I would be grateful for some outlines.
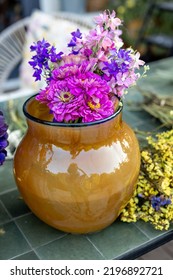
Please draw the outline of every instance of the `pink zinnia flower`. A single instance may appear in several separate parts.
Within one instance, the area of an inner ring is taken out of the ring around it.
[[[110,100],[108,96],[102,95],[100,93],[100,98],[96,98],[92,97],[86,101],[85,105],[81,113],[82,118],[83,122],[91,122],[99,120],[106,118],[110,116],[114,113],[114,105],[112,101]]]
[[[79,65],[68,64],[61,66],[57,69],[53,71],[53,78],[50,83],[46,90],[40,92],[40,95],[36,98],[42,102],[46,102],[51,111],[54,115],[55,120],[59,122],[64,122],[75,121],[82,118],[82,122],[87,122],[101,119],[111,115],[113,112],[113,103],[109,97],[110,92],[110,88],[105,80],[104,80],[98,75],[87,70],[89,62],[88,63],[84,62],[83,64]]]

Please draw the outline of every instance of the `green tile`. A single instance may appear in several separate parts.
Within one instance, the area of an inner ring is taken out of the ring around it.
[[[17,227],[14,222],[10,222],[0,227],[1,228],[0,243],[0,259],[3,260],[10,259],[14,257],[32,250],[28,244]]]
[[[173,230],[173,223],[171,221],[170,225],[169,230]]]
[[[43,222],[34,215],[33,214],[29,214],[17,219],[16,218],[16,222],[19,227],[26,237],[27,239],[30,243],[32,247],[37,247],[43,245],[47,243],[63,236],[67,234],[63,232],[53,228],[49,226]]]
[[[0,224],[2,224],[9,221],[10,219],[10,218],[7,212],[3,206],[1,200],[0,203]]]
[[[25,203],[21,197],[20,192],[19,194],[18,190],[14,190],[7,193],[0,195],[0,198],[3,203],[11,215],[13,217],[17,217],[29,212],[30,212],[29,208],[27,207]]]
[[[102,255],[95,249],[93,245],[89,242],[85,236],[81,235],[73,235],[69,234],[69,235],[57,240],[50,243],[37,249],[36,250],[36,254],[37,253],[40,259],[71,260],[90,260],[94,259],[99,260],[103,259]]]
[[[6,160],[2,166],[0,168],[0,194],[9,191],[9,190],[16,189],[16,186],[13,174],[13,169],[12,164],[13,164],[12,160]]]
[[[118,221],[117,221],[107,228],[97,233],[92,234],[88,235],[88,237],[91,241],[105,257],[107,259],[112,259],[116,258],[125,252],[132,250],[139,246],[148,241],[148,238],[142,233],[132,224],[123,223]]]
[[[38,260],[39,259],[35,253],[33,252],[35,251],[30,251],[32,252],[29,252],[25,254],[20,255],[17,257],[13,258],[13,260]]]
[[[135,227],[136,226],[147,236],[152,239],[153,238],[162,236],[162,235],[166,233],[164,232],[168,232],[166,230],[160,231],[161,230],[156,230],[154,227],[154,226],[147,222],[141,221],[137,221],[139,222],[135,223]]]

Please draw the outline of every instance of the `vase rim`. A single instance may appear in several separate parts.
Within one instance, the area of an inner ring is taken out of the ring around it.
[[[122,100],[119,99],[121,98],[118,98],[121,103],[121,106],[119,103],[119,105],[115,112],[111,115],[110,116],[103,119],[91,122],[79,123],[68,123],[56,122],[39,119],[40,118],[35,117],[29,113],[28,113],[27,109],[27,105],[29,101],[33,99],[38,94],[34,94],[36,95],[33,95],[26,100],[23,105],[23,112],[25,116],[26,117],[32,121],[45,125],[55,126],[68,127],[79,127],[90,126],[100,124],[108,121],[114,118],[121,113],[121,112],[123,108],[123,104]]]

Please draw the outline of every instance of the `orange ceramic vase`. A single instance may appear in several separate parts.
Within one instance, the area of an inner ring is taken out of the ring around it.
[[[28,125],[28,129],[26,134],[16,150],[14,161],[14,174],[17,185],[24,200],[33,213],[46,223],[62,231],[73,233],[87,233],[101,230],[114,222],[133,194],[140,167],[140,155],[138,142],[133,131],[126,123],[122,121],[122,106],[118,107],[115,114],[101,121],[97,121],[93,123],[75,124],[54,123],[49,118],[49,113],[45,107],[37,102],[33,96],[24,103],[24,113],[26,117]]]

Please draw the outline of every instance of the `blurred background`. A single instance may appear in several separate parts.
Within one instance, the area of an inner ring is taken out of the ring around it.
[[[143,59],[147,62],[153,61],[162,58],[173,55],[173,37],[172,33],[173,27],[173,1],[153,0],[78,0],[29,0],[0,0],[0,31],[4,30],[8,26],[23,18],[30,16],[36,8],[48,13],[59,11],[81,14],[90,14],[98,12],[105,9],[115,10],[117,14],[124,22],[123,39],[126,45],[134,47],[140,51]]]

